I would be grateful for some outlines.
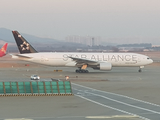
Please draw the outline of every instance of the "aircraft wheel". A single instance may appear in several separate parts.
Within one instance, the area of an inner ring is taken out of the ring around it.
[[[141,68],[140,70],[139,68],[139,72],[142,72]]]
[[[87,70],[78,70],[78,69],[74,71],[77,73],[89,73],[89,71]]]

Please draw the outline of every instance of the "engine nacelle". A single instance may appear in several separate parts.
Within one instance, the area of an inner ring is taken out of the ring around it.
[[[100,63],[99,68],[99,70],[108,71],[110,71],[112,68],[112,64],[110,63]]]

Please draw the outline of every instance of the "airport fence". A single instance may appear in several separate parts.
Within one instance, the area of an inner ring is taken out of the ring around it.
[[[32,81],[28,82],[0,82],[0,96],[45,96],[43,95],[47,96],[64,95],[72,95],[72,90],[70,81]]]

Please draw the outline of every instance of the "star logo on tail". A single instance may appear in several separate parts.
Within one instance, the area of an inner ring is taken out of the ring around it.
[[[29,48],[29,44],[25,42],[22,42],[24,43],[20,45],[22,51],[27,50],[31,49]]]

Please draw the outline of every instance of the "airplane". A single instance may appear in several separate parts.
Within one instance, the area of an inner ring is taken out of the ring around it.
[[[112,67],[139,67],[139,70],[137,71],[141,72],[145,65],[151,64],[154,61],[147,56],[141,54],[133,53],[88,53],[68,52],[37,52],[25,38],[17,31],[12,31],[14,37],[18,47],[20,54],[14,55],[12,55],[12,58],[31,62],[45,65],[49,66],[58,67],[75,67],[79,68],[75,70],[75,72],[80,73],[88,73],[89,71],[85,69],[88,67],[90,67],[96,70],[108,71],[112,70]]]
[[[6,52],[8,44],[9,43],[5,43],[1,49],[0,50],[0,57],[2,57],[6,55]]]

